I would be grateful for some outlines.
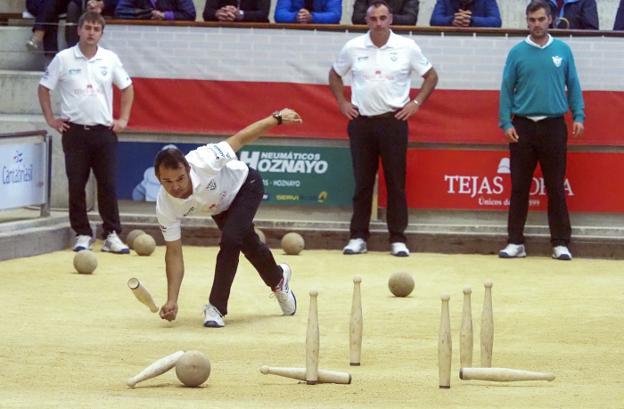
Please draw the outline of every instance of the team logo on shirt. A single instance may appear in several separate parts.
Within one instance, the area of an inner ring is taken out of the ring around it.
[[[554,65],[558,68],[560,67],[562,62],[562,58],[558,56],[553,56],[552,58]]]
[[[398,59],[398,54],[396,52],[392,52],[390,55],[390,58],[392,62],[396,62]]]
[[[71,68],[68,70],[68,74],[71,75],[77,75],[81,73],[81,68]]]
[[[211,191],[216,189],[216,183],[213,178],[213,180],[212,181],[211,179],[206,188],[206,190],[211,190]]]
[[[101,66],[100,68],[100,72],[102,76],[106,77],[108,73],[108,68],[105,66]]]

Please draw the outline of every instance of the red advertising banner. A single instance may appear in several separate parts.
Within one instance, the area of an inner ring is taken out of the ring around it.
[[[418,209],[493,210],[508,210],[511,187],[509,169],[509,155],[507,150],[493,151],[480,150],[412,149],[408,151],[407,187],[408,207]],[[624,174],[624,155],[619,153],[569,152],[565,187],[570,211],[585,212],[624,212],[624,185],[618,175]],[[539,166],[534,176],[531,188],[529,204],[531,210],[547,210],[547,194]],[[385,208],[386,200],[385,185],[381,174],[379,192],[380,206]]]

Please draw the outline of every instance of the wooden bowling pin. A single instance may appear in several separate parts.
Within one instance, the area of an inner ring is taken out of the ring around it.
[[[173,368],[178,360],[184,355],[184,351],[178,351],[170,355],[161,358],[155,361],[136,375],[127,380],[127,384],[130,388],[134,388],[136,384],[142,381],[153,378],[162,374]]]
[[[309,292],[310,298],[308,321],[306,337],[306,375],[305,380],[308,385],[313,385],[318,382],[320,337],[319,330],[317,301],[318,291],[313,290]]]
[[[439,388],[450,388],[450,379],[452,355],[452,346],[450,322],[449,311],[449,302],[450,296],[444,293],[441,297],[441,314],[439,331],[438,348],[439,380]]]
[[[460,333],[460,367],[465,368],[472,367],[473,345],[473,328],[472,323],[471,300],[471,293],[472,291],[470,287],[465,287],[463,290],[464,297],[463,298],[463,304],[462,319]]]
[[[482,314],[481,319],[481,332],[480,336],[481,340],[481,347],[480,351],[481,359],[481,367],[487,368],[492,366],[493,341],[494,331],[492,301],[492,294],[491,289],[493,285],[492,281],[488,280],[484,284],[485,289]]]
[[[306,368],[275,367],[262,366],[259,371],[264,374],[271,374],[286,377],[303,381],[306,381]],[[351,376],[348,372],[331,371],[319,369],[318,372],[318,383],[351,384]]]
[[[136,298],[150,309],[150,311],[154,313],[158,311],[158,307],[156,306],[152,297],[150,293],[142,284],[137,278],[130,278],[127,283],[128,286],[132,291]]]
[[[360,285],[362,280],[360,276],[354,276],[353,281],[354,285],[352,303],[350,325],[350,365],[359,367],[361,359],[362,338],[363,332],[363,319],[361,301],[361,292]]]
[[[483,380],[500,382],[523,381],[540,380],[551,381],[555,379],[554,373],[538,372],[505,368],[460,368],[460,379],[465,380]]]

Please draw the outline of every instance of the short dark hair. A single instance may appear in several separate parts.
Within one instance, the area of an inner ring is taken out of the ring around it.
[[[386,1],[382,0],[372,0],[374,1],[369,1],[369,8],[373,7],[374,8],[378,8],[382,6],[385,6],[388,10],[391,15],[393,13],[392,9],[388,3]]]
[[[177,169],[182,165],[188,170],[190,166],[184,155],[178,148],[172,147],[166,147],[159,152],[156,156],[154,162],[154,167],[155,173],[158,178],[159,174],[159,169],[161,165],[168,169]]]
[[[85,22],[96,23],[101,25],[103,30],[105,26],[105,20],[101,14],[97,12],[93,11],[87,11],[81,15],[78,21],[78,27],[82,27]]]
[[[552,11],[551,6],[544,1],[542,0],[533,0],[527,5],[526,10],[526,16],[527,16],[531,13],[533,13],[541,9],[545,9],[547,15],[550,16],[552,15]]]

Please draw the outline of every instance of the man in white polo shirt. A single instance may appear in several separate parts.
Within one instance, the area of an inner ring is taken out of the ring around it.
[[[165,262],[169,296],[160,311],[161,318],[171,321],[175,319],[178,311],[177,301],[184,273],[181,233],[181,218],[200,210],[209,212],[222,232],[209,302],[204,308],[204,327],[224,327],[223,317],[228,313],[228,301],[241,251],[255,268],[266,285],[272,289],[284,315],[294,315],[296,311],[296,300],[289,284],[292,273],[288,265],[276,263],[270,250],[258,237],[254,229],[253,219],[264,195],[263,181],[259,173],[236,158],[236,152],[243,146],[252,142],[276,125],[302,123],[299,113],[289,109],[283,109],[248,126],[222,142],[203,146],[185,155],[175,147],[166,147],[157,154],[154,165],[157,176],[162,186],[157,196],[156,213],[166,244]]]
[[[410,256],[404,232],[408,222],[408,215],[405,188],[406,160],[408,137],[408,118],[415,114],[436,86],[438,78],[435,70],[414,41],[394,34],[389,28],[392,23],[392,12],[385,1],[373,1],[367,11],[366,20],[369,30],[365,35],[359,36],[347,42],[340,52],[329,74],[329,84],[341,111],[350,120],[348,128],[355,180],[355,190],[353,198],[353,212],[350,228],[350,240],[343,250],[343,254],[358,254],[367,252],[366,242],[368,238],[373,189],[379,161],[381,157],[388,193],[387,222],[392,255],[402,257]],[[414,72],[425,79],[414,101],[409,99],[411,77]],[[347,101],[344,95],[343,77],[352,72],[352,92],[351,101]]]
[[[49,65],[38,87],[38,96],[42,110],[48,125],[62,134],[62,141],[69,192],[69,216],[71,226],[77,235],[73,250],[78,251],[91,248],[93,234],[87,216],[85,188],[92,168],[97,182],[98,209],[102,219],[105,242],[101,250],[126,255],[130,250],[119,238],[121,227],[116,192],[115,174],[117,134],[127,127],[134,96],[132,82],[116,54],[99,46],[105,24],[104,18],[98,12],[87,12],[81,16],[78,26],[79,44],[58,53]],[[113,96],[113,84],[121,90],[121,106],[119,119],[113,120],[112,104]],[[61,101],[61,116],[57,118],[52,111],[50,93],[52,89],[60,93]]]

